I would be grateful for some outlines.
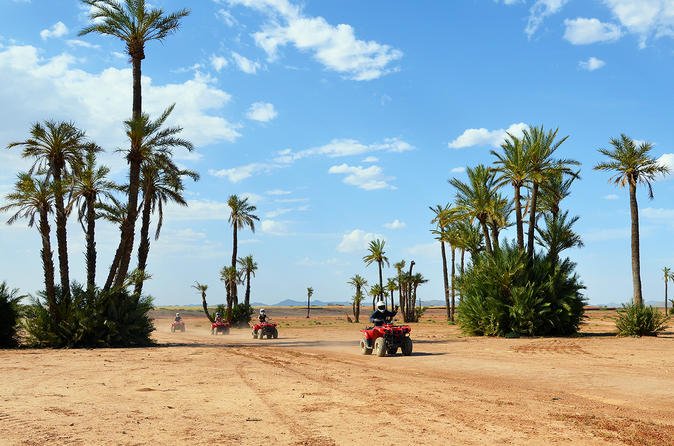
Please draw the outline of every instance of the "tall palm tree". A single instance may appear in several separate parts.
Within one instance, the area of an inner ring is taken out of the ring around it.
[[[310,307],[311,309],[310,300],[311,298],[314,293],[314,289],[312,287],[308,287],[307,290],[307,314],[306,318],[309,318],[310,316]]]
[[[490,203],[489,210],[488,221],[487,223],[492,235],[492,246],[494,250],[499,250],[499,242],[500,232],[510,226],[509,217],[513,210],[512,202],[507,198],[499,193],[495,193]]]
[[[196,289],[200,293],[202,300],[202,307],[205,314],[211,323],[215,322],[213,317],[208,310],[208,305],[206,299],[206,293],[209,285],[198,283],[200,282],[195,282],[195,285],[192,285],[192,288]]]
[[[403,278],[403,271],[406,265],[406,261],[404,259],[398,262],[393,265],[396,270],[396,273],[398,288],[400,310],[404,313],[405,309],[405,299],[403,298],[404,290],[404,286],[402,278]]]
[[[175,103],[164,111],[157,120],[152,120],[149,115],[144,113],[137,119],[125,120],[126,134],[132,142],[131,149],[126,150],[128,158],[132,151],[135,151],[133,156],[138,158],[142,164],[158,160],[170,166],[174,148],[181,147],[190,151],[194,149],[192,143],[178,136],[182,129],[181,127],[166,127],[165,123],[174,109]],[[133,251],[134,233],[132,231],[124,236],[124,243],[120,243],[115,254],[104,288],[109,289],[114,283],[114,287],[120,287],[125,280],[128,271],[131,253]],[[122,225],[121,233],[130,225],[133,230],[138,213],[138,189],[140,185],[140,172],[134,199],[131,182],[127,187],[129,202],[134,201],[133,210],[127,205],[126,217]],[[131,218],[130,211],[134,214]]]
[[[150,241],[149,232],[151,220],[151,214],[157,211],[158,219],[154,239],[158,240],[163,222],[163,206],[170,201],[182,206],[188,206],[183,196],[184,187],[182,177],[188,177],[196,181],[200,178],[197,172],[185,169],[179,169],[168,157],[160,156],[154,156],[145,161],[141,169],[141,189],[143,193],[141,221],[140,241],[138,251],[138,270],[145,271],[150,248]],[[135,285],[134,293],[141,296],[144,281],[139,281]]]
[[[570,175],[564,175],[560,172],[549,175],[541,186],[539,207],[540,211],[550,213],[556,219],[560,212],[560,202],[570,195],[572,185],[575,180],[580,178],[579,170]]]
[[[357,274],[349,279],[348,284],[355,287],[355,294],[353,300],[352,308],[354,316],[355,322],[357,323],[359,322],[360,308],[360,304],[363,298],[362,290],[367,284],[367,280],[363,277]]]
[[[672,277],[672,270],[668,267],[663,267],[662,272],[663,272],[665,289],[665,297],[664,301],[665,315],[669,314],[668,313],[668,282]]]
[[[466,171],[468,178],[468,183],[464,182],[455,178],[450,179],[449,182],[456,190],[456,205],[462,216],[466,218],[477,219],[482,229],[486,245],[486,249],[488,253],[493,253],[492,245],[488,228],[488,221],[489,217],[492,212],[493,202],[496,192],[494,177],[494,172],[481,164],[473,168],[467,168]]]
[[[570,167],[580,165],[577,161],[569,159],[557,159],[553,158],[556,151],[569,137],[565,136],[556,141],[558,129],[546,131],[542,125],[538,127],[533,127],[524,131],[523,140],[524,147],[530,162],[529,179],[531,190],[531,196],[529,210],[529,221],[527,247],[529,258],[533,258],[538,203],[539,189],[546,179],[552,175],[560,174],[572,175],[573,172]]]
[[[246,281],[246,288],[244,304],[248,306],[250,305],[250,288],[251,276],[254,277],[256,272],[258,268],[258,264],[254,260],[252,255],[246,255],[248,256],[238,258],[238,262],[241,272],[245,275]]]
[[[581,238],[577,233],[573,231],[573,225],[578,221],[579,217],[575,216],[569,219],[568,216],[568,211],[564,211],[560,215],[556,216],[547,214],[544,216],[545,224],[545,229],[537,227],[537,233],[536,240],[538,244],[548,250],[548,258],[554,263],[556,263],[561,252],[567,249],[575,247],[583,247],[584,245]]]
[[[385,300],[383,295],[384,291],[382,269],[384,263],[389,267],[389,262],[384,250],[385,244],[384,240],[377,239],[370,241],[368,249],[370,253],[363,257],[363,262],[368,266],[375,262],[378,264],[379,280],[379,296],[380,300]]]
[[[95,235],[96,208],[102,199],[113,200],[112,191],[119,190],[119,186],[107,179],[110,169],[106,166],[97,165],[96,155],[101,149],[93,145],[87,148],[85,161],[73,176],[72,192],[67,209],[68,214],[75,205],[78,210],[78,220],[84,231],[86,240],[87,288],[91,292],[95,287],[95,282],[97,258]]]
[[[142,121],[142,92],[141,87],[142,61],[145,57],[145,45],[152,40],[163,41],[167,36],[179,29],[181,20],[189,14],[189,9],[184,9],[168,14],[157,8],[147,9],[145,0],[81,0],[89,8],[91,23],[79,32],[79,36],[91,33],[110,35],[119,39],[124,43],[132,65],[133,84],[132,121],[137,122]],[[129,164],[129,186],[126,219],[121,232],[118,248],[120,259],[118,259],[119,265],[112,274],[118,274],[114,285],[119,286],[126,278],[133,248],[133,238],[138,211],[138,199],[140,184],[140,172],[143,159],[141,155],[141,137],[131,138],[131,147],[127,154],[127,160]],[[106,282],[106,289],[111,286],[112,280]]]
[[[384,290],[379,284],[375,284],[370,287],[369,293],[373,300],[372,299],[372,303],[373,311],[376,307],[376,302],[379,300],[383,300],[382,298],[384,291]]]
[[[429,282],[421,273],[416,273],[412,275],[411,274],[410,279],[412,287],[412,310],[416,304],[417,300],[417,290],[420,285]],[[414,321],[416,322],[418,319],[415,314]]]
[[[385,288],[388,293],[390,293],[391,308],[394,309],[395,307],[394,292],[399,289],[398,288],[397,282],[395,278],[388,278],[387,281]]]
[[[52,185],[44,179],[32,177],[29,173],[20,173],[12,191],[5,197],[7,204],[0,208],[0,212],[16,211],[6,222],[10,225],[23,218],[27,219],[29,227],[33,227],[37,217],[38,223],[37,228],[41,236],[42,247],[41,251],[45,288],[45,294],[50,311],[56,321],[60,321],[55,291],[53,254],[51,248],[49,214],[53,212],[54,200],[54,191]]]
[[[231,195],[228,200],[228,205],[230,208],[230,215],[228,220],[233,229],[233,237],[232,254],[231,267],[236,268],[237,253],[238,245],[238,230],[248,227],[255,233],[255,221],[259,221],[259,217],[254,214],[257,209],[255,205],[250,204],[247,197],[242,199],[235,195]],[[230,293],[235,304],[238,304],[237,288],[234,286]]]
[[[609,141],[613,149],[600,148],[599,152],[608,158],[608,161],[599,163],[593,168],[597,170],[614,172],[610,180],[619,187],[628,187],[631,219],[631,249],[633,289],[633,300],[635,305],[643,305],[643,301],[640,272],[639,221],[636,188],[639,183],[644,184],[647,189],[649,199],[653,198],[652,182],[659,176],[669,172],[669,168],[661,164],[651,156],[652,144],[648,142],[644,142],[638,145],[624,133],[619,138],[613,138]]]
[[[495,180],[495,187],[501,187],[508,183],[514,188],[514,207],[516,220],[517,245],[520,250],[524,250],[524,244],[523,221],[521,189],[525,186],[529,178],[530,166],[530,161],[527,152],[521,139],[508,133],[506,140],[501,146],[502,154],[493,150],[490,152],[497,158],[494,164],[497,166],[492,169],[497,173]]]
[[[235,267],[226,266],[221,269],[220,276],[221,281],[225,284],[226,291],[227,309],[227,317],[231,317],[231,312],[234,302],[232,296],[232,289],[236,289],[236,288],[240,281],[239,273]]]
[[[446,233],[452,219],[451,210],[451,205],[447,204],[443,206],[439,204],[429,209],[433,212],[434,216],[430,223],[435,225],[435,227],[431,232],[436,235],[436,239],[440,241],[442,264],[444,292],[448,315],[448,320],[450,317],[450,293],[445,244],[447,238]]]
[[[477,255],[485,249],[484,238],[483,233],[478,225],[473,224],[470,220],[463,219],[455,223],[458,234],[459,247],[464,250],[469,252],[473,261],[474,261]],[[463,262],[461,262],[461,274],[463,274]]]
[[[56,217],[56,229],[58,257],[61,285],[65,298],[69,299],[70,291],[69,266],[67,244],[67,213],[65,207],[65,197],[67,189],[67,179],[74,169],[81,165],[84,149],[86,145],[85,133],[75,127],[74,123],[66,122],[58,122],[49,120],[42,123],[35,123],[30,130],[30,137],[23,141],[10,143],[8,147],[23,147],[22,156],[26,158],[33,158],[34,162],[29,173],[36,171],[46,173],[45,181],[53,180],[54,202]]]

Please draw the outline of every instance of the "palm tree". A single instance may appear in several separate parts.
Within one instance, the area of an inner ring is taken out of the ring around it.
[[[455,224],[458,235],[459,246],[461,249],[469,252],[473,261],[474,261],[477,255],[485,249],[483,234],[479,226],[477,226],[466,219],[462,219]],[[464,263],[462,258],[460,271],[462,275]]]
[[[560,174],[572,175],[573,173],[569,166],[579,165],[578,161],[567,159],[554,159],[553,156],[558,148],[567,140],[568,136],[562,137],[559,141],[555,141],[557,137],[558,129],[546,131],[542,125],[538,127],[533,127],[524,131],[523,140],[524,147],[530,163],[529,178],[531,193],[529,212],[529,222],[527,247],[529,258],[533,258],[535,234],[539,189],[551,175]]]
[[[233,241],[231,266],[235,269],[236,265],[238,242],[238,229],[244,229],[248,227],[255,233],[255,221],[259,221],[259,218],[252,213],[256,211],[256,206],[248,203],[248,198],[241,199],[236,195],[231,195],[228,200],[228,205],[231,211],[228,221],[233,226]],[[237,288],[233,287],[231,294],[234,303],[238,304]]]
[[[608,161],[596,164],[594,170],[609,171],[614,173],[610,180],[618,186],[623,187],[628,186],[631,220],[631,249],[633,288],[633,300],[635,305],[643,305],[640,271],[639,224],[636,190],[637,185],[641,183],[646,186],[649,199],[653,198],[652,182],[659,176],[669,172],[669,168],[659,163],[650,153],[653,147],[651,143],[645,142],[638,145],[624,133],[620,137],[609,140],[613,150],[600,148],[599,152],[608,158]]]
[[[487,223],[492,235],[492,243],[494,250],[499,250],[499,242],[500,232],[510,226],[509,217],[513,210],[513,207],[511,201],[499,193],[495,193],[490,203],[488,219],[488,223]]]
[[[434,216],[430,223],[436,225],[432,232],[440,242],[442,263],[444,292],[448,315],[448,320],[450,317],[450,294],[445,244],[446,238],[446,232],[451,221],[451,205],[449,204],[444,205],[446,206],[438,205],[429,208],[434,214]]]
[[[393,309],[395,308],[394,293],[398,288],[398,286],[395,278],[388,278],[387,281],[385,288],[390,294],[391,308]]]
[[[225,284],[226,291],[227,309],[227,317],[229,318],[231,315],[231,311],[234,303],[232,296],[232,289],[236,289],[237,286],[240,280],[239,274],[236,268],[230,266],[226,266],[221,269],[220,276],[221,281]]]
[[[389,262],[384,250],[385,244],[384,240],[377,239],[370,241],[368,249],[370,253],[362,258],[367,267],[368,266],[375,262],[378,264],[379,278],[379,296],[380,300],[385,300],[383,295],[384,291],[382,269],[383,262],[389,267]]]
[[[665,294],[665,301],[664,299],[665,307],[664,305],[665,311],[665,315],[669,314],[668,313],[668,282],[672,277],[672,270],[668,267],[663,267],[662,271],[664,276]]]
[[[524,148],[522,140],[508,133],[508,136],[501,146],[502,154],[493,150],[491,152],[497,159],[494,164],[497,166],[493,169],[497,174],[495,181],[495,187],[501,187],[506,184],[510,184],[514,190],[514,204],[516,219],[517,245],[520,250],[524,250],[523,218],[521,200],[521,188],[524,187],[529,178],[530,162],[527,151]]]
[[[36,178],[27,173],[20,173],[14,187],[14,191],[9,193],[5,198],[8,203],[0,208],[0,212],[16,211],[6,222],[10,225],[23,218],[27,219],[29,227],[33,227],[37,216],[38,224],[38,230],[41,236],[42,245],[41,254],[43,266],[45,289],[45,294],[49,308],[56,322],[61,321],[56,298],[54,276],[54,265],[50,237],[49,214],[53,212],[54,200],[54,190],[51,184],[44,179]]]
[[[548,249],[548,257],[553,263],[556,263],[561,252],[567,249],[575,247],[583,247],[584,245],[579,235],[573,231],[573,225],[579,220],[578,215],[568,219],[568,211],[565,211],[557,216],[547,214],[544,216],[545,224],[545,229],[537,228],[537,233],[536,240],[539,245]]]
[[[560,212],[560,202],[570,195],[570,190],[571,186],[575,180],[580,178],[579,171],[577,171],[565,177],[561,172],[554,173],[547,177],[545,181],[541,186],[540,202],[538,207],[543,212],[548,212],[556,219]]]
[[[357,274],[350,278],[348,284],[349,284],[355,287],[355,294],[353,299],[352,308],[354,316],[355,322],[357,323],[359,322],[360,308],[360,304],[363,298],[362,290],[367,284],[367,280],[363,277]]]
[[[61,285],[65,298],[69,300],[70,292],[70,286],[67,241],[67,213],[65,207],[64,197],[66,193],[66,178],[77,168],[81,165],[83,152],[86,144],[84,132],[76,128],[74,124],[69,122],[58,122],[49,120],[42,123],[35,123],[30,130],[30,137],[24,141],[10,143],[7,147],[23,147],[22,156],[26,158],[34,158],[34,162],[29,172],[30,175],[35,171],[46,173],[45,181],[53,180],[54,206],[56,213],[56,229],[58,257]]]
[[[405,259],[402,260],[394,264],[394,268],[396,269],[398,289],[399,299],[399,303],[402,314],[405,312],[405,300],[403,296],[404,292],[404,286],[402,278],[403,278],[403,271],[406,265]]]
[[[177,147],[181,147],[191,151],[193,147],[192,143],[177,136],[183,129],[179,127],[164,127],[165,123],[174,109],[175,103],[165,110],[159,118],[152,120],[149,115],[144,113],[137,119],[125,121],[126,132],[131,142],[131,149],[127,149],[127,158],[132,155],[140,160],[140,166],[153,160],[160,160],[167,166],[171,166],[172,150]],[[134,236],[133,230],[138,214],[138,190],[140,186],[140,171],[134,196],[131,182],[126,188],[129,198],[129,202],[134,201],[133,210],[127,205],[126,217],[122,225],[121,233],[125,243],[120,243],[115,254],[104,288],[109,289],[113,285],[119,288],[124,281],[129,267],[130,257],[133,250]],[[131,233],[123,234],[130,224]]]
[[[309,318],[310,316],[310,307],[311,309],[310,301],[311,297],[314,293],[314,289],[312,287],[308,287],[307,290],[307,314],[306,318]]]
[[[95,235],[96,208],[102,198],[110,200],[114,200],[111,192],[120,189],[115,183],[107,179],[110,169],[106,166],[98,166],[96,162],[96,155],[101,149],[93,145],[87,149],[85,161],[73,176],[73,183],[72,192],[67,209],[68,214],[75,205],[78,210],[78,220],[84,231],[86,240],[87,288],[91,292],[95,287],[95,282],[97,258]]]
[[[250,282],[251,276],[254,277],[256,272],[258,268],[258,264],[254,260],[252,255],[249,255],[238,259],[238,263],[243,274],[245,274],[246,280],[245,305],[248,306],[250,305]]]
[[[124,43],[132,65],[133,87],[132,122],[142,122],[141,64],[145,56],[145,45],[152,40],[162,41],[170,34],[180,29],[180,20],[189,15],[189,10],[184,9],[168,14],[159,8],[147,9],[145,0],[81,0],[90,10],[91,24],[80,31],[79,35],[95,33],[117,37]],[[115,264],[111,275],[118,274],[114,285],[119,286],[126,278],[133,248],[133,239],[138,210],[138,197],[140,185],[140,172],[143,159],[141,152],[141,134],[131,140],[131,147],[127,154],[129,165],[129,186],[126,219],[121,232],[118,248],[119,254],[119,268]],[[105,287],[107,290],[111,285],[113,280],[108,280]]]
[[[155,241],[159,238],[163,222],[163,206],[170,201],[182,206],[188,206],[183,196],[184,187],[182,177],[187,176],[195,181],[199,180],[199,175],[194,171],[178,168],[168,157],[160,156],[152,156],[144,162],[141,169],[141,188],[143,192],[140,239],[138,251],[138,270],[145,271],[150,248],[150,241],[149,232],[151,220],[151,214],[157,211],[158,219],[155,234]],[[144,282],[140,281],[135,284],[134,294],[141,295]]]
[[[209,285],[198,283],[200,282],[195,282],[195,285],[192,285],[192,288],[196,289],[201,295],[202,301],[202,305],[204,312],[211,323],[215,322],[213,317],[208,310],[208,305],[206,301],[206,293]]]
[[[370,287],[369,293],[372,297],[373,298],[372,303],[373,310],[375,309],[376,305],[376,301],[380,300],[384,300],[382,298],[384,291],[382,287],[378,284],[375,284]]]
[[[410,276],[410,279],[413,291],[412,292],[412,310],[415,306],[417,301],[417,289],[419,285],[429,282],[421,273],[416,273]],[[418,319],[415,314],[414,321],[416,322]]]
[[[467,168],[468,184],[455,178],[450,179],[449,183],[456,188],[456,205],[461,215],[466,218],[477,219],[482,229],[486,245],[486,249],[489,254],[493,251],[487,223],[493,206],[493,201],[496,193],[495,189],[494,172],[481,164],[473,168]]]

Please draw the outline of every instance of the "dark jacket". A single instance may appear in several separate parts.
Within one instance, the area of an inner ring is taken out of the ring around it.
[[[382,311],[378,310],[375,310],[370,317],[370,322],[374,323],[375,326],[382,326],[388,318],[392,319],[397,313],[397,309],[396,311],[390,311],[386,310]]]
[[[259,322],[262,323],[263,323],[267,322],[268,316],[265,314],[260,314],[258,317]]]

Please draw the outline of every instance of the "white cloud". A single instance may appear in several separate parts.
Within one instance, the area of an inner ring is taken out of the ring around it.
[[[78,47],[92,49],[99,49],[101,45],[92,44],[86,41],[81,40],[77,39],[70,39],[66,41],[66,44],[71,47]]]
[[[374,163],[379,161],[380,160],[376,157],[372,156],[368,156],[362,160],[362,162],[367,163]]]
[[[530,13],[526,27],[525,32],[530,39],[534,35],[546,18],[559,12],[569,0],[537,0],[530,9]]]
[[[291,194],[291,191],[288,191],[280,189],[274,189],[272,190],[266,191],[266,194],[269,195],[278,196],[283,195],[287,195]]]
[[[583,241],[588,242],[599,242],[619,240],[627,240],[630,236],[630,228],[621,228],[609,229],[603,228],[605,229],[587,231],[582,234]]]
[[[374,165],[364,168],[360,166],[351,166],[344,163],[339,165],[331,166],[327,172],[331,174],[342,174],[346,175],[343,181],[346,184],[354,186],[366,190],[393,189],[397,189],[388,182],[395,178],[385,176],[381,167]]]
[[[262,232],[267,234],[274,235],[288,235],[288,223],[286,222],[269,219],[265,219],[261,221],[260,227]]]
[[[127,140],[121,122],[129,118],[131,98],[131,69],[108,68],[98,73],[91,73],[75,66],[77,60],[66,52],[49,59],[40,58],[38,49],[32,46],[8,46],[0,50],[0,103],[13,104],[12,111],[3,117],[5,125],[0,130],[0,146],[11,140],[17,139],[17,132],[25,132],[33,122],[49,117],[55,119],[71,120],[87,131],[88,135],[104,148],[111,150],[125,144]],[[184,128],[181,136],[200,146],[226,141],[233,141],[239,137],[238,126],[219,115],[221,110],[231,99],[230,95],[214,86],[211,79],[196,73],[193,78],[182,83],[154,84],[151,78],[146,76],[142,77],[144,108],[151,116],[156,117],[170,104],[166,98],[176,98],[176,107],[169,121],[168,125],[178,125]]]
[[[50,28],[48,29],[43,29],[40,33],[40,37],[44,40],[51,38],[58,38],[63,36],[68,33],[68,28],[63,22],[59,21]]]
[[[466,168],[462,166],[458,167],[456,167],[451,169],[450,172],[453,173],[464,173],[466,170]]]
[[[231,183],[236,183],[248,178],[256,174],[263,173],[267,173],[282,166],[265,163],[252,163],[245,165],[227,169],[213,170],[214,169],[209,170],[209,174],[218,177],[226,177]]]
[[[212,67],[217,71],[215,72],[220,72],[220,71],[228,66],[228,62],[226,58],[221,56],[211,55],[210,59],[210,63]]]
[[[232,56],[238,68],[243,72],[249,74],[255,74],[260,67],[261,66],[259,62],[253,61],[235,52],[232,52]]]
[[[574,19],[568,19],[564,21],[566,27],[564,37],[566,40],[575,45],[583,45],[601,42],[611,42],[616,41],[621,38],[621,33],[620,29],[617,25],[609,23],[604,23],[595,18],[578,18]]]
[[[273,219],[286,214],[293,212],[303,212],[309,210],[309,205],[304,205],[302,206],[294,207],[290,207],[280,208],[269,211],[265,213],[265,218]]]
[[[274,160],[281,163],[291,163],[297,160],[311,156],[322,155],[330,157],[339,157],[360,155],[365,153],[379,151],[400,153],[412,150],[414,148],[410,144],[398,138],[386,138],[383,143],[365,144],[353,139],[334,139],[329,143],[323,146],[318,147],[295,152],[289,149],[278,152],[278,157]]]
[[[372,41],[364,41],[356,38],[354,29],[348,24],[331,25],[322,17],[312,17],[304,15],[301,8],[285,0],[229,0],[230,4],[243,6],[255,9],[267,15],[269,20],[260,31],[253,33],[254,40],[267,54],[270,60],[278,58],[279,49],[292,43],[299,51],[312,52],[315,59],[329,69],[345,75],[354,80],[369,80],[376,79],[395,70],[389,66],[402,57],[402,52],[387,45]]]
[[[355,229],[343,235],[342,239],[337,247],[337,251],[344,253],[351,253],[360,251],[362,252],[366,251],[370,242],[376,239],[385,239],[382,235],[374,233],[367,233],[360,229]]]
[[[579,61],[579,68],[588,71],[594,71],[599,69],[605,66],[607,64],[603,61],[595,57],[591,57],[586,61]]]
[[[664,178],[667,178],[671,176],[671,174],[674,174],[674,153],[665,153],[659,157],[657,161],[658,163],[659,164],[669,168],[670,172],[669,174],[664,176]]]
[[[618,195],[614,194],[609,194],[603,197],[603,198],[607,200],[618,200],[620,197]]]
[[[628,31],[638,35],[640,40],[640,46],[645,47],[647,39],[651,36],[655,36],[657,38],[665,36],[674,37],[674,3],[670,0],[604,0],[604,2],[611,10],[614,15]]]
[[[524,131],[528,129],[528,125],[523,123],[518,123],[510,125],[507,129],[489,130],[485,128],[473,128],[465,130],[461,135],[449,143],[447,147],[456,149],[477,146],[489,146],[495,148],[499,147],[504,141],[509,133],[517,137],[521,137]]]
[[[169,221],[212,220],[227,220],[230,210],[226,202],[222,202],[210,200],[187,200],[188,206],[180,206],[172,202],[168,203],[164,208],[165,218]]]
[[[503,4],[510,6],[511,5],[519,4],[524,2],[524,0],[502,0]],[[499,0],[494,0],[498,3]]]
[[[250,192],[243,192],[245,193],[240,193],[239,196],[242,199],[247,199],[250,204],[257,204],[260,202],[265,200],[266,199],[262,196],[258,194]]]
[[[674,225],[674,209],[660,208],[652,208],[649,207],[642,209],[640,213],[643,218],[651,221],[652,223],[665,225],[670,226]]]
[[[406,223],[403,222],[395,218],[392,222],[386,223],[383,226],[388,229],[395,230],[402,229],[406,227]]]
[[[238,22],[233,16],[230,12],[224,9],[221,9],[216,12],[216,17],[219,19],[229,27],[232,27],[238,24]]]
[[[420,244],[414,245],[407,249],[408,254],[415,257],[422,257],[434,260],[438,258],[439,243],[430,243]]]
[[[250,107],[247,113],[248,119],[260,122],[268,122],[276,118],[278,114],[273,104],[269,103],[261,102],[254,102]]]

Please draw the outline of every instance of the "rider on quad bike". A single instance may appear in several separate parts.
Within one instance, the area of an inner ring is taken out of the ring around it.
[[[174,320],[174,321],[180,323],[178,322],[182,322],[182,316],[181,318],[180,313],[176,313]]]
[[[222,317],[219,312],[216,312],[215,315],[214,322],[218,323],[223,321],[222,318]]]
[[[392,319],[397,313],[398,309],[397,305],[394,311],[388,311],[386,308],[386,304],[383,300],[379,300],[376,305],[376,310],[372,314],[369,319],[375,326],[383,326],[386,321]]]
[[[265,309],[260,309],[258,319],[260,323],[263,323],[268,322],[268,317],[266,314],[266,313]]]

